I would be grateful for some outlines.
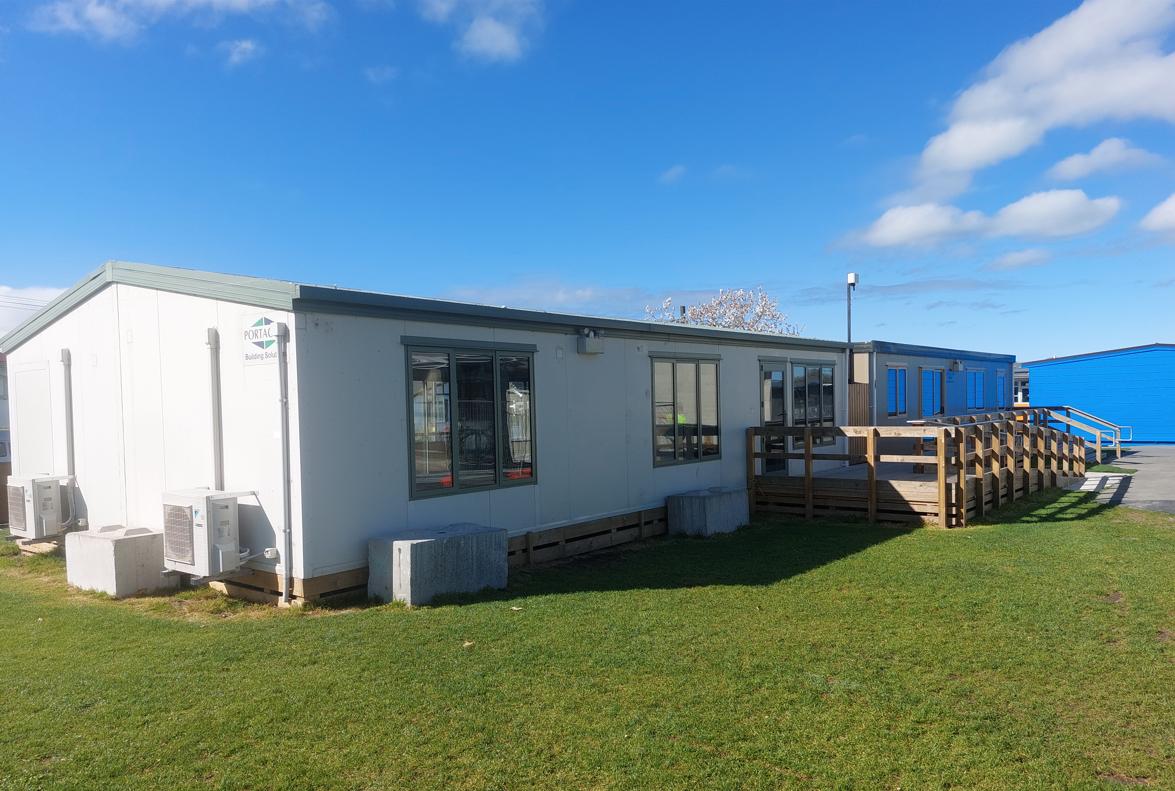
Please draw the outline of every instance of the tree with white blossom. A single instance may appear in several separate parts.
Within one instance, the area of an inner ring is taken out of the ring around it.
[[[801,328],[788,320],[787,315],[779,310],[778,300],[772,297],[761,286],[754,289],[720,289],[717,295],[709,301],[676,309],[671,297],[667,297],[659,307],[645,306],[646,318],[653,321],[669,323],[743,330],[765,333],[793,336],[800,334]]]

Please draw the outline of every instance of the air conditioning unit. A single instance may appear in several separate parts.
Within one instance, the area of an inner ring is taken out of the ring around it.
[[[49,476],[33,476],[29,477],[9,476],[7,480],[7,496],[9,515],[9,528],[12,535],[19,538],[30,539],[50,538],[60,535],[63,529],[61,488],[62,478]]]
[[[200,577],[213,577],[237,570],[241,563],[238,526],[238,503],[235,495],[208,489],[192,489],[166,492],[163,497],[164,548],[164,565],[168,569]]]

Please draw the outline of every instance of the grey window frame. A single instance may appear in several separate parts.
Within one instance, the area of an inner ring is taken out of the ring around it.
[[[790,359],[788,369],[788,388],[789,424],[795,428],[812,428],[817,430],[837,427],[840,425],[837,417],[838,407],[836,396],[838,388],[838,363],[834,361],[811,359]],[[807,371],[811,368],[821,369],[821,409],[820,426],[810,426],[807,422]],[[795,384],[795,367],[803,367],[805,371],[805,413],[803,426],[796,424],[797,409],[794,402]],[[832,368],[833,406],[832,422],[830,426],[824,425],[823,412],[823,368]],[[835,436],[814,436],[813,448],[828,447],[836,447],[840,440]],[[799,451],[804,448],[804,437],[792,437],[793,450]]]
[[[721,358],[717,356],[703,355],[690,355],[673,352],[650,352],[650,429],[652,462],[655,468],[670,467],[691,464],[703,463],[721,460],[725,443],[722,439],[721,390]],[[680,434],[676,431],[677,421],[674,422],[674,459],[670,461],[659,460],[657,456],[656,391],[656,383],[655,366],[658,361],[671,363],[674,410],[676,416],[677,390],[677,363],[695,364],[695,395],[698,414],[698,454],[697,458],[677,459],[677,453],[680,443]],[[710,456],[702,456],[701,429],[701,383],[700,366],[704,363],[713,364],[715,368],[715,397],[717,417],[718,453]]]
[[[537,460],[535,356],[537,349],[534,345],[439,339],[433,344],[427,338],[407,337],[404,340],[407,431],[406,441],[408,456],[409,500],[422,500],[474,492],[483,492],[525,486],[537,485],[539,472]],[[418,492],[416,485],[415,452],[414,438],[415,433],[412,385],[412,359],[414,353],[446,353],[448,357],[450,390],[450,462],[453,487]],[[461,487],[460,483],[457,420],[458,387],[455,368],[456,356],[460,353],[492,354],[494,371],[495,483]],[[505,479],[502,475],[502,435],[503,421],[501,395],[501,356],[527,357],[530,371],[530,409],[531,477],[523,479]]]

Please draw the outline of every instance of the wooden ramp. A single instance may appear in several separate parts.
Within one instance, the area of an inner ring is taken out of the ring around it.
[[[1067,486],[1086,473],[1085,439],[1047,426],[1045,416],[1022,415],[1012,412],[972,417],[970,422],[899,427],[886,426],[819,428],[753,427],[747,430],[747,476],[750,510],[790,514],[810,518],[824,517],[861,518],[880,523],[930,523],[945,527],[961,526],[1027,494],[1044,489]],[[761,474],[765,459],[803,460],[802,475]],[[817,452],[812,441],[827,437],[849,439],[850,453]],[[823,461],[861,461],[865,464],[817,472],[816,465]],[[908,445],[910,453],[880,453],[879,443]],[[865,453],[851,452],[863,440]],[[792,446],[790,453],[777,449]]]

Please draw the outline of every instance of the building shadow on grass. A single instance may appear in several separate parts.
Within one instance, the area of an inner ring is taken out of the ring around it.
[[[828,520],[806,521],[765,517],[733,533],[707,538],[670,537],[639,542],[542,566],[512,569],[507,590],[470,596],[445,597],[433,603],[437,605],[492,600],[505,600],[523,596],[577,592],[689,588],[719,585],[760,586],[771,585],[857,553],[907,533],[909,529]]]

